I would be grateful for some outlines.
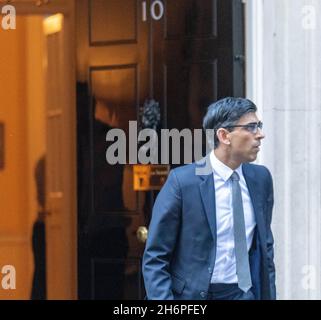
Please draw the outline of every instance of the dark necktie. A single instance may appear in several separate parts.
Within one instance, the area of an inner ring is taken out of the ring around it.
[[[250,275],[249,259],[246,240],[246,236],[244,215],[242,198],[240,185],[239,182],[239,176],[235,170],[231,176],[232,186],[232,205],[233,209],[234,229],[235,257],[236,255],[236,269],[238,280],[238,286],[242,291],[246,292],[252,287],[251,274]]]

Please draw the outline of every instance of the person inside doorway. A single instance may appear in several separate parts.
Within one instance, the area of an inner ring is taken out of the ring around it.
[[[46,246],[45,223],[45,160],[45,156],[42,156],[38,161],[35,168],[35,177],[37,193],[38,210],[37,217],[33,225],[32,234],[32,246],[34,261],[34,270],[31,294],[31,300],[44,300],[47,298],[46,289]]]

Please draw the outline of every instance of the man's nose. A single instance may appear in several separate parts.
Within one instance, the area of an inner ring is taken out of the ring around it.
[[[265,135],[262,129],[258,128],[258,130],[256,134],[256,137],[259,139],[264,139],[265,137]]]

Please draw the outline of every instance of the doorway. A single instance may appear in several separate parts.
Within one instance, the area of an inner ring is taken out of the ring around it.
[[[76,138],[74,51],[72,34],[74,30],[74,1],[53,1],[49,3],[39,1],[37,7],[34,1],[14,1],[17,17],[16,30],[3,31],[7,48],[1,62],[8,72],[1,91],[7,102],[1,106],[0,121],[4,123],[4,167],[0,170],[1,184],[1,215],[3,219],[0,242],[1,248],[0,264],[12,264],[16,271],[16,290],[0,290],[0,296],[6,299],[29,299],[32,291],[34,270],[34,256],[41,265],[38,271],[37,286],[43,288],[44,263],[46,267],[45,277],[46,289],[34,297],[53,299],[75,299],[77,290],[76,239]],[[39,224],[35,227],[34,221],[40,222],[44,216],[45,230]],[[50,20],[55,20],[48,24],[57,28],[50,30],[43,25]],[[43,259],[44,240],[46,244],[46,260]],[[57,11],[63,14],[56,15]]]

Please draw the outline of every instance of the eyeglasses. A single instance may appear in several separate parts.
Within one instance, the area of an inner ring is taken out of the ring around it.
[[[244,128],[250,132],[254,134],[256,134],[258,132],[258,128],[262,130],[263,126],[263,124],[260,120],[259,122],[255,123],[256,122],[243,125],[234,125],[223,127],[226,128],[232,128],[239,127]]]

